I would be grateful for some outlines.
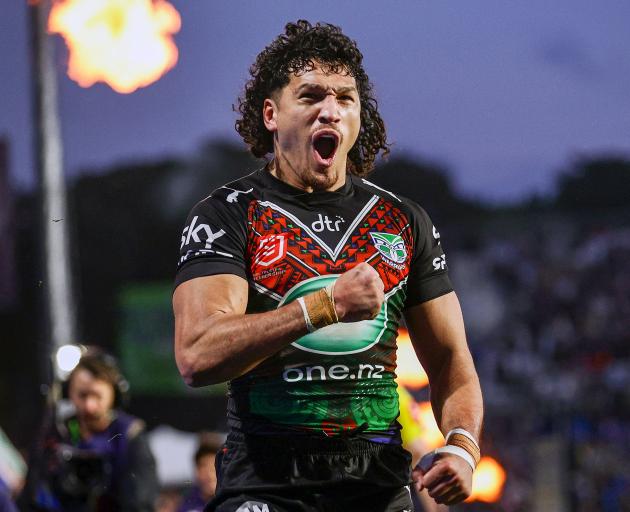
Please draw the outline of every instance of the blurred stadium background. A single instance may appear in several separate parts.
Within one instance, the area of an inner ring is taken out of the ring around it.
[[[464,511],[630,511],[630,187],[630,159],[627,147],[613,146],[578,156],[567,156],[548,189],[499,203],[463,193],[454,181],[452,169],[432,159],[397,151],[378,167],[371,180],[385,188],[414,198],[429,211],[440,231],[464,311],[469,341],[482,383],[487,411],[481,449],[505,470],[505,482],[498,494],[452,508]],[[159,459],[183,461],[159,472],[165,485],[178,485],[191,477],[188,465],[195,444],[190,432],[225,429],[225,385],[199,390],[187,389],[178,375],[172,355],[173,324],[170,299],[181,228],[191,206],[216,187],[261,166],[234,139],[212,138],[187,153],[150,157],[79,174],[67,182],[68,215],[64,220],[71,242],[70,257],[79,341],[100,346],[117,355],[132,388],[130,411],[144,419],[153,433]],[[11,134],[0,135],[0,341],[0,425],[14,445],[26,455],[41,427],[46,397],[52,378],[52,345],[47,319],[43,201],[44,187],[14,187]],[[420,403],[428,399],[426,383],[405,381]],[[403,368],[414,364],[408,350],[400,353]]]

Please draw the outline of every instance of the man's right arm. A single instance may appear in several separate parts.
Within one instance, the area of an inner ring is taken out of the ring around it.
[[[181,284],[175,291],[173,298],[175,318],[175,358],[180,372],[187,384],[196,387],[226,381],[242,375],[268,357],[307,332],[306,324],[299,304],[295,302],[269,312],[257,314],[245,314],[248,294],[248,283],[237,275],[223,274],[192,279]]]
[[[246,280],[236,275],[222,274],[191,279],[176,287],[173,299],[173,305],[175,317],[175,356],[178,369],[187,384],[196,387],[226,381],[240,376],[308,332],[302,309],[296,301],[271,311],[254,314],[245,314],[248,295],[248,285]],[[340,276],[335,285],[334,294],[337,313],[340,321],[357,321],[374,317],[380,309],[383,299],[383,283],[375,270],[367,264],[361,264]]]

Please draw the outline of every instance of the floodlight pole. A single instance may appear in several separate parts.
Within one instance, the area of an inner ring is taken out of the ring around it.
[[[62,137],[58,109],[57,77],[54,62],[54,49],[53,42],[47,33],[47,20],[50,9],[50,0],[39,0],[31,3],[29,10],[31,30],[32,71],[33,77],[33,112],[35,128],[35,146],[36,160],[40,178],[43,207],[43,225],[45,262],[45,279],[42,287],[46,290],[46,307],[48,319],[50,348],[53,352],[62,345],[77,342],[75,302],[73,291],[73,282],[69,254],[68,222],[63,163]]]

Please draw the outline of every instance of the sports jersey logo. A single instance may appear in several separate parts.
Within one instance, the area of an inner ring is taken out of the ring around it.
[[[243,191],[234,189],[231,188],[226,186],[222,186],[221,188],[229,190],[233,191],[232,192],[226,196],[226,201],[229,203],[234,203],[238,201],[238,195],[241,194],[247,194],[253,192],[253,187],[248,190]]]
[[[436,257],[432,262],[434,270],[438,271],[439,270],[444,270],[446,266],[446,257],[443,253],[440,257]]]
[[[336,215],[335,220],[329,219],[327,215],[318,214],[318,219],[311,224],[311,227],[315,232],[319,233],[325,230],[333,232],[337,232],[340,231],[339,224],[344,223],[345,221],[342,216]]]
[[[387,233],[370,232],[374,245],[381,255],[389,261],[398,265],[404,263],[407,257],[407,253],[403,238],[399,235]]]
[[[197,243],[201,243],[202,239],[200,237],[201,233],[205,234],[205,249],[211,249],[213,242],[218,238],[224,235],[225,231],[221,229],[217,232],[213,232],[208,224],[196,224],[199,216],[195,216],[190,225],[184,228],[181,238],[180,250],[191,242],[191,240]]]
[[[254,260],[254,265],[268,266],[284,258],[287,251],[287,242],[284,234],[275,234],[260,238]]]
[[[432,230],[434,239],[437,241],[437,245],[440,245],[441,241],[440,240],[441,237],[435,226],[434,225]]]
[[[236,512],[269,512],[270,510],[268,504],[256,501],[246,501],[240,505]]]
[[[341,355],[357,353],[368,349],[378,343],[386,328],[387,308],[387,300],[385,300],[377,317],[371,320],[347,323],[338,323],[321,328],[300,338],[291,344],[295,347],[305,351],[330,355]],[[326,286],[338,278],[338,275],[319,276],[303,281],[290,289],[279,303],[279,307]]]

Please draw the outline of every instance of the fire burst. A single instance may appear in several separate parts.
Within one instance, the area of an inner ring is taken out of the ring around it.
[[[176,64],[178,56],[177,48],[172,39],[172,35],[178,32],[181,26],[180,15],[173,6],[164,0],[59,0],[54,2],[49,18],[48,31],[63,35],[69,50],[68,76],[83,87],[88,87],[101,80],[120,93],[130,93],[157,80]]]
[[[465,501],[481,501],[489,503],[497,502],[501,498],[506,478],[506,472],[499,462],[490,457],[482,457],[473,475],[473,490],[471,496]]]
[[[426,401],[418,404],[418,420],[422,426],[423,430],[423,440],[429,449],[433,449],[444,445],[444,436],[437,425],[430,402]]]
[[[428,377],[426,373],[419,362],[408,333],[407,329],[400,328],[398,333],[397,344],[397,382],[401,385],[414,390],[420,389],[428,384]]]

